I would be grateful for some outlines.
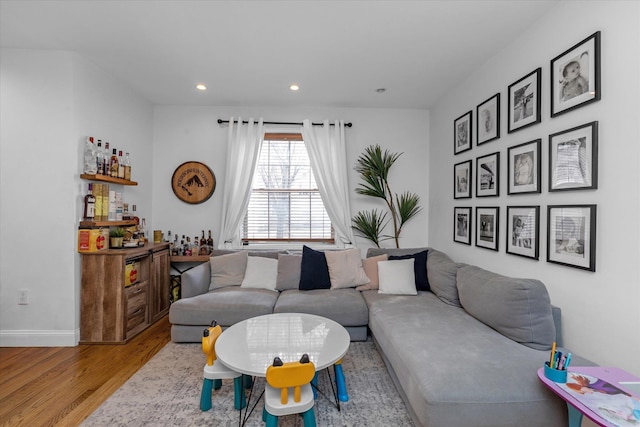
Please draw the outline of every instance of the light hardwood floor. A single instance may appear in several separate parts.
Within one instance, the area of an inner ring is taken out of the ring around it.
[[[0,348],[0,426],[77,426],[142,366],[170,341],[170,325],[167,316],[160,320],[125,345],[82,345],[75,347],[11,348]]]

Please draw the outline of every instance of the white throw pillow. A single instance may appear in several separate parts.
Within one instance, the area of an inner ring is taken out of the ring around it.
[[[247,251],[238,251],[240,252],[217,256],[210,257],[211,279],[209,290],[215,289],[228,286],[236,286],[241,285],[245,272],[247,263],[248,253]]]
[[[352,249],[337,251],[324,251],[329,273],[331,285],[331,289],[347,288],[365,284],[370,281],[363,269],[360,251],[357,247]]]
[[[415,287],[414,259],[409,259],[405,260],[400,260],[378,261],[379,288],[379,293],[384,294],[409,295],[417,295],[416,285]]]
[[[246,270],[244,276],[241,287],[246,288],[259,288],[271,290],[276,290],[278,260],[275,259],[257,256],[249,256],[247,262]]]

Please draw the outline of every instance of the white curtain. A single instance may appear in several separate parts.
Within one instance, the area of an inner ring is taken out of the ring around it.
[[[229,121],[229,127],[227,155],[222,211],[219,248],[241,248],[241,237],[240,230],[249,202],[254,171],[259,154],[263,137],[263,121],[261,117],[256,123],[253,118],[248,119],[248,124],[243,125],[241,117],[236,120],[232,117]]]
[[[303,137],[309,156],[311,165],[322,200],[336,233],[336,242],[343,247],[353,245],[354,237],[351,225],[351,219],[347,171],[344,121],[336,121],[334,126],[330,126],[327,120],[323,121],[323,126],[313,126],[309,120],[303,120]]]

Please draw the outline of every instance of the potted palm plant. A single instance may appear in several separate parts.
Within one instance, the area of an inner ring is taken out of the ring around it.
[[[379,145],[371,145],[361,154],[357,160],[355,169],[359,174],[363,182],[354,190],[359,194],[384,199],[387,211],[375,209],[368,211],[359,211],[352,219],[352,228],[363,237],[371,241],[379,248],[382,241],[391,239],[395,241],[396,248],[399,248],[399,239],[403,225],[421,211],[420,202],[420,197],[416,194],[407,191],[399,195],[391,190],[388,179],[390,169],[402,153],[392,153],[387,150],[383,151]],[[391,219],[393,228],[393,235],[382,234]],[[390,220],[386,215],[391,214]]]

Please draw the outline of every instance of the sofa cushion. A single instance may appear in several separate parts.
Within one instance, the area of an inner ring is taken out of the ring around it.
[[[408,295],[417,295],[414,271],[414,259],[404,259],[400,260],[391,260],[378,262],[379,285],[379,293],[385,294]]]
[[[247,265],[241,287],[246,288],[259,288],[272,290],[276,289],[277,270],[278,260],[270,258],[264,257],[248,256]]]
[[[242,288],[235,286],[217,289],[195,297],[181,299],[171,304],[169,320],[172,324],[191,325],[209,325],[212,320],[216,320],[221,326],[229,326],[252,317],[271,313],[278,297],[279,292],[263,289]]]
[[[324,252],[314,250],[305,245],[303,247],[303,251],[301,265],[301,271],[299,289],[303,290],[322,289],[329,289],[331,285],[329,273],[325,255]]]
[[[390,255],[388,260],[401,260],[412,259],[414,260],[414,264],[415,286],[417,290],[421,290],[426,291],[430,290],[427,273],[427,257],[428,251],[424,250],[417,253],[404,255]]]
[[[343,289],[321,289],[304,291],[300,290],[288,290],[281,292],[275,305],[273,313],[300,312],[322,316],[333,320],[346,327],[367,325],[368,319],[368,311],[367,306],[360,292],[352,288],[345,288]]]
[[[331,289],[347,288],[365,284],[370,282],[363,268],[360,249],[355,248],[351,249],[334,251],[324,251],[330,277]]]
[[[211,281],[209,289],[211,290],[221,288],[227,286],[241,285],[245,273],[248,256],[248,251],[239,251],[219,256],[214,256],[210,258],[211,272]]]
[[[456,282],[456,278],[458,269],[462,264],[453,262],[445,253],[431,248],[428,252],[427,263],[427,273],[431,290],[441,300],[446,303],[454,306],[461,307]]]
[[[300,281],[302,256],[297,254],[280,254],[278,258],[276,289],[280,291],[291,289],[298,289]]]
[[[365,290],[378,289],[379,287],[378,262],[388,260],[388,255],[386,254],[364,259],[362,260],[363,268],[365,273],[369,279],[369,283],[356,287],[356,290],[363,291]]]
[[[457,274],[457,284],[461,305],[469,314],[512,340],[537,350],[549,350],[555,338],[555,329],[549,295],[543,283],[534,279],[523,279],[506,277],[474,266],[467,265],[459,268]]]

